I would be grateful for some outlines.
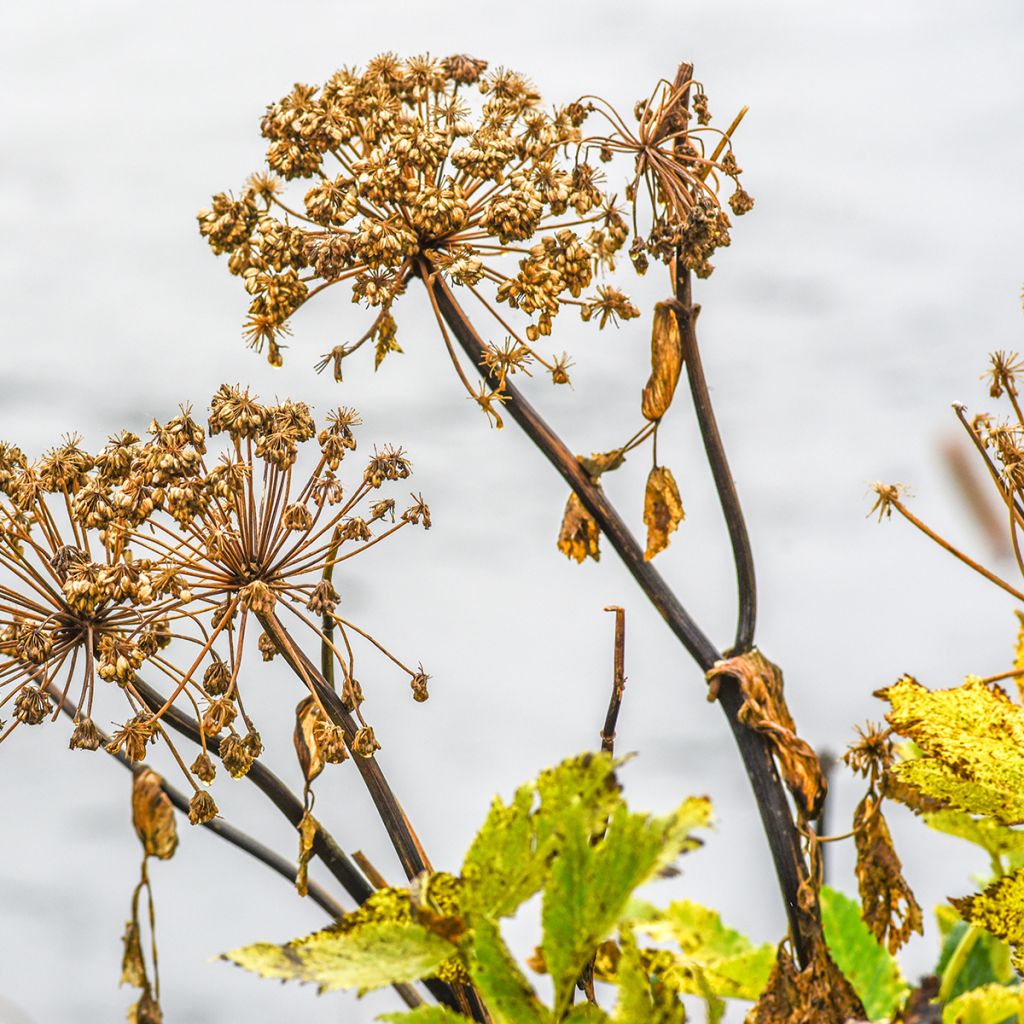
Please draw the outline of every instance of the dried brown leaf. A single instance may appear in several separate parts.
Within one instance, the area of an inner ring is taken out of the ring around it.
[[[559,550],[569,558],[581,563],[588,557],[599,560],[599,542],[600,532],[596,522],[583,505],[576,493],[572,491],[566,505],[557,545]]]
[[[172,857],[179,843],[173,806],[164,790],[162,777],[150,769],[145,769],[133,776],[132,807],[133,824],[146,855],[165,860]]]
[[[299,895],[305,897],[308,893],[308,865],[313,853],[313,846],[319,826],[317,821],[310,812],[306,810],[298,826],[299,840],[298,869],[295,882]]]
[[[661,302],[655,305],[652,331],[651,350],[652,372],[642,394],[642,414],[648,421],[657,421],[664,415],[671,403],[680,375],[683,362],[683,349],[678,321],[673,302]]]
[[[293,735],[293,740],[298,760],[307,785],[313,781],[323,770],[324,764],[314,733],[317,727],[322,722],[323,714],[315,699],[309,695],[296,706],[296,722]]]
[[[151,993],[145,992],[137,1003],[133,1004],[129,1009],[127,1015],[128,1024],[162,1024],[163,1020],[162,1011],[158,1002]]]
[[[670,470],[666,467],[656,467],[651,470],[647,480],[644,507],[644,521],[647,528],[647,540],[644,558],[648,561],[668,546],[670,534],[676,530],[685,516],[678,487]]]
[[[790,790],[803,814],[810,819],[817,817],[827,790],[827,784],[818,757],[809,744],[797,735],[795,724],[785,701],[782,671],[755,649],[745,654],[717,662],[707,674],[709,684],[708,701],[716,700],[723,679],[733,678],[737,681],[744,699],[738,714],[740,722],[765,736],[770,742],[784,781]]]
[[[123,985],[127,984],[140,989],[148,987],[148,982],[141,945],[141,939],[139,926],[136,920],[132,919],[126,923],[123,942],[122,970],[119,984]]]
[[[592,453],[590,457],[577,456],[577,460],[593,482],[597,482],[604,473],[616,470],[625,462],[625,455],[622,448],[608,452],[600,453]]]
[[[866,1018],[864,1007],[852,986],[831,958],[822,938],[815,945],[810,963],[801,971],[785,944],[780,944],[775,965],[766,987],[745,1018],[746,1024],[845,1024],[849,1020],[860,1021]]]
[[[853,821],[857,857],[856,870],[862,907],[862,917],[876,938],[894,954],[906,942],[913,931],[923,934],[922,911],[902,873],[902,864],[895,850],[889,829],[881,811],[881,798],[869,792],[856,808]]]

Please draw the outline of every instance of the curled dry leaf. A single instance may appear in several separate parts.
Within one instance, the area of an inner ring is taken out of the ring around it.
[[[683,352],[679,324],[673,302],[661,302],[655,305],[652,331],[651,348],[652,371],[642,395],[642,414],[648,421],[657,421],[664,415],[671,403],[680,375],[683,362]]]
[[[162,777],[150,769],[144,769],[133,776],[132,807],[133,824],[146,855],[165,860],[172,857],[179,843],[173,806],[164,790]]]
[[[148,982],[141,945],[140,929],[136,920],[132,919],[126,923],[123,940],[122,970],[120,980],[121,985],[129,985],[140,989],[148,987]]]
[[[566,505],[557,545],[559,550],[569,558],[581,563],[588,557],[599,560],[599,542],[600,532],[596,522],[585,508],[577,495],[572,491]]]
[[[308,893],[308,863],[312,856],[314,843],[319,826],[317,821],[310,812],[306,810],[298,826],[299,840],[298,869],[295,880],[296,888],[300,896],[305,897]]]
[[[670,534],[676,530],[685,516],[678,487],[670,470],[666,467],[656,467],[651,470],[647,480],[644,505],[644,521],[647,528],[647,540],[644,558],[648,561],[668,546]]]
[[[881,797],[869,792],[856,808],[853,821],[857,857],[856,870],[862,906],[862,918],[874,935],[893,954],[908,941],[912,931],[923,935],[922,911],[902,873],[902,864],[895,850],[889,829],[881,811]]]
[[[616,470],[625,462],[625,454],[622,448],[608,452],[600,453],[592,453],[590,457],[577,456],[577,460],[593,482],[597,483],[599,479],[604,473]]]
[[[853,988],[832,959],[823,939],[819,938],[814,947],[810,963],[802,970],[798,967],[785,943],[780,944],[774,968],[767,984],[760,997],[745,1019],[748,1024],[844,1024],[848,1021],[863,1021],[866,1016],[863,1004]]]
[[[297,757],[307,786],[322,772],[325,763],[322,757],[314,734],[323,717],[319,706],[314,697],[310,696],[299,702],[296,708],[296,721],[293,737]]]
[[[782,671],[755,648],[748,653],[717,662],[707,674],[709,684],[708,701],[717,699],[722,679],[732,677],[738,681],[744,700],[737,716],[743,724],[765,736],[770,742],[785,783],[793,795],[802,814],[809,819],[817,817],[827,790],[827,785],[818,757],[809,744],[797,735],[795,723],[788,709],[784,695]]]
[[[127,1015],[128,1024],[162,1024],[163,1018],[161,1007],[155,997],[150,992],[144,992],[140,1000],[129,1008]]]

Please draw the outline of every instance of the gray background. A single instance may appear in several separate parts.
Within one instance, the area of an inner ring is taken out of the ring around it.
[[[419,295],[399,305],[401,355],[374,377],[369,360],[353,360],[343,386],[312,374],[311,362],[363,322],[344,296],[325,298],[299,314],[283,371],[273,371],[238,340],[245,295],[198,237],[193,216],[214,191],[237,187],[261,161],[258,115],[296,80],[315,81],[378,52],[470,52],[529,73],[551,103],[594,90],[627,107],[682,58],[693,59],[720,120],[751,104],[736,147],[758,209],[740,222],[712,280],[699,286],[704,357],[759,560],[762,648],[785,668],[789,700],[805,736],[841,750],[855,722],[881,714],[871,691],[909,670],[934,686],[1008,667],[1015,625],[1011,602],[896,522],[879,527],[866,518],[868,482],[878,477],[911,482],[925,518],[988,556],[939,455],[954,430],[949,401],[988,402],[978,378],[989,350],[1021,345],[1023,13],[1019,3],[610,3],[420,4],[94,3],[5,4],[0,35],[3,134],[0,144],[0,435],[37,454],[68,430],[82,430],[93,447],[122,425],[138,430],[185,399],[201,406],[219,382],[244,380],[262,393],[361,408],[364,442],[392,440],[409,446],[436,527],[382,546],[341,589],[358,620],[434,674],[431,702],[419,707],[383,662],[364,670],[367,706],[385,746],[381,758],[437,865],[454,867],[491,799],[543,766],[595,743],[609,686],[612,602],[628,607],[628,686],[618,747],[641,753],[623,775],[634,805],[663,811],[688,792],[711,794],[721,820],[716,834],[657,895],[703,898],[757,939],[775,940],[784,924],[749,791],[720,712],[704,702],[702,679],[613,558],[579,568],[553,550],[565,488],[512,427],[498,434],[464,400]],[[0,856],[0,1022],[119,1020],[132,995],[117,991],[121,930],[139,857],[128,819],[128,776],[104,757],[67,753],[65,727],[20,732],[0,754],[4,833]],[[167,1020],[367,1021],[391,1004],[263,983],[210,957],[249,940],[289,938],[322,923],[317,908],[211,836],[187,829],[177,858],[154,868]],[[559,340],[578,359],[574,392],[537,381],[530,393],[577,451],[609,448],[632,422],[645,373],[647,324],[599,334],[566,318]],[[662,454],[680,481],[689,518],[659,563],[712,636],[727,644],[735,609],[727,547],[691,419],[682,401],[663,431]],[[984,861],[952,839],[924,839],[920,826],[896,815],[897,839],[924,906],[965,889]],[[317,808],[345,844],[363,847],[396,880],[399,870],[350,769],[322,778]],[[269,760],[295,782],[289,736],[295,683],[254,663],[246,686],[270,749]],[[295,835],[242,783],[217,783],[222,812],[291,855]],[[635,458],[607,484],[638,526],[645,459]],[[840,775],[833,821],[844,828],[859,787]],[[906,950],[908,972],[926,969],[935,950],[933,932]],[[844,846],[832,859],[835,883],[851,888],[851,852]],[[664,283],[650,278],[631,289],[648,310]],[[528,921],[509,931],[521,951],[537,939]]]

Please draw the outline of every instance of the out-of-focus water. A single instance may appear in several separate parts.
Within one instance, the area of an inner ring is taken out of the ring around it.
[[[698,287],[705,361],[758,556],[761,647],[785,668],[791,709],[813,743],[841,750],[855,722],[881,714],[871,691],[908,670],[934,686],[1007,667],[1015,622],[1009,602],[902,526],[865,520],[867,482],[879,477],[913,483],[919,509],[938,527],[987,555],[938,454],[955,429],[948,402],[982,403],[986,351],[1021,346],[1024,203],[1020,197],[1023,9],[1012,0],[981,5],[787,2],[490,4],[183,3],[159,6],[99,1],[7,6],[0,35],[3,129],[0,151],[0,434],[36,454],[70,429],[95,446],[122,425],[138,430],[183,400],[201,405],[222,380],[242,380],[264,393],[361,408],[365,438],[408,445],[436,526],[377,549],[373,574],[347,585],[349,608],[434,675],[431,702],[418,707],[386,667],[365,682],[386,768],[437,865],[454,867],[493,794],[597,740],[610,679],[611,603],[628,608],[628,678],[618,748],[640,752],[623,776],[635,805],[663,811],[689,791],[711,794],[721,817],[717,833],[661,895],[696,895],[758,939],[776,939],[784,925],[751,797],[720,711],[705,704],[702,680],[613,557],[577,568],[553,550],[565,489],[513,427],[498,434],[463,399],[418,295],[401,300],[402,355],[376,375],[354,358],[343,386],[311,373],[316,355],[349,336],[357,312],[340,296],[301,313],[284,369],[274,371],[238,341],[245,296],[197,235],[193,215],[213,191],[236,187],[261,161],[258,114],[296,80],[315,81],[381,50],[473,53],[529,73],[552,102],[594,90],[627,107],[681,59],[693,59],[720,118],[749,102],[737,149],[758,209],[739,223],[712,279]],[[19,732],[0,754],[0,1023],[117,1020],[132,996],[116,990],[122,929],[139,854],[129,825],[127,774],[103,756],[69,754],[64,727]],[[189,830],[174,861],[153,867],[168,1021],[367,1021],[393,1004],[386,994],[362,1001],[267,984],[210,958],[245,941],[288,938],[322,923],[318,909],[210,835]],[[645,374],[646,326],[602,334],[566,322],[561,337],[578,362],[573,392],[536,382],[530,393],[577,451],[607,449],[630,421]],[[682,486],[689,517],[660,564],[709,633],[725,646],[735,608],[727,547],[693,425],[681,401],[659,444]],[[953,839],[924,841],[915,822],[895,821],[908,875],[926,907],[969,886],[967,873],[985,866]],[[317,808],[342,842],[363,849],[393,878],[400,873],[351,771],[322,778]],[[292,682],[272,672],[246,683],[274,765],[294,783],[288,711],[298,696]],[[295,836],[242,782],[217,784],[222,812],[288,853]],[[608,489],[639,526],[644,459],[609,478]],[[858,787],[840,775],[832,820],[842,826]],[[936,940],[931,933],[906,953],[910,973],[928,968]],[[831,865],[836,884],[851,888],[851,855],[838,848]],[[662,285],[649,280],[634,289],[649,309]],[[521,926],[512,935],[524,950],[536,939]]]

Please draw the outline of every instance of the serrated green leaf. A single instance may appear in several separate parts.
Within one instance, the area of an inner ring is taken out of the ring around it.
[[[1017,1021],[1024,1012],[1024,997],[1018,987],[1009,988],[998,984],[990,984],[964,993],[951,1001],[942,1010],[942,1024],[1000,1024],[1007,1021]]]
[[[473,1020],[442,1005],[422,1005],[410,1011],[380,1014],[376,1019],[391,1024],[464,1024]]]
[[[495,923],[483,918],[477,923],[472,936],[471,955],[468,959],[471,977],[495,1024],[550,1024],[551,1014],[543,1005],[511,956]]]
[[[876,939],[862,920],[858,902],[827,886],[821,890],[821,911],[827,945],[834,961],[856,990],[871,1021],[891,1016],[908,994],[909,987],[901,975],[896,961]]]
[[[591,832],[600,832],[615,806],[623,802],[614,773],[616,761],[609,754],[586,754],[566,761],[541,773],[534,784],[519,787],[510,806],[495,798],[486,821],[466,855],[461,872],[463,882],[462,909],[467,914],[500,918],[513,914],[518,907],[541,889],[553,859],[561,843],[563,831],[562,818],[568,807],[584,807]]]
[[[415,922],[372,921],[342,932],[329,929],[281,945],[258,943],[223,954],[223,958],[262,976],[317,984],[322,992],[340,989],[357,989],[362,992],[400,982],[409,982],[432,976],[444,961],[454,954],[454,946]]]
[[[543,947],[545,960],[555,988],[555,1015],[558,1019],[569,1005],[577,977],[599,943],[621,920],[633,891],[684,851],[700,844],[691,831],[710,824],[710,804],[705,800],[686,800],[673,815],[659,819],[629,813],[624,804],[617,807],[601,840],[594,844],[586,810],[578,804],[567,808],[561,816],[566,828],[562,847],[553,864],[542,905]]]

